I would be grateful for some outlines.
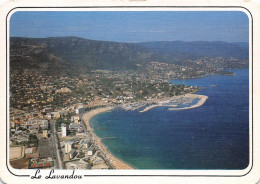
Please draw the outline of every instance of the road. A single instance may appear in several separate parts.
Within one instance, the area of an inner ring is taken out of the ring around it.
[[[90,137],[90,135],[88,131],[87,130],[85,123],[82,118],[82,116],[85,114],[80,114],[81,124],[83,128],[84,133],[89,137]]]
[[[56,121],[55,120],[51,120],[50,123],[52,130],[53,142],[55,150],[56,149],[55,153],[56,159],[56,165],[57,169],[62,169],[62,163],[58,147],[58,142],[56,134],[56,130],[55,125]]]

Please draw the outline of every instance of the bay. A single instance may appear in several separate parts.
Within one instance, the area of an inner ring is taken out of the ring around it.
[[[236,69],[231,71],[235,72],[235,76],[223,75],[211,75],[196,79],[182,80],[172,80],[171,83],[178,84],[182,84],[202,87],[198,94],[207,95],[209,98],[203,105],[197,108],[185,110],[173,111],[168,110],[168,107],[157,107],[143,113],[136,111],[125,111],[121,109],[115,109],[111,112],[102,113],[95,116],[90,120],[92,126],[99,137],[115,137],[117,139],[103,140],[103,142],[108,148],[112,154],[138,169],[243,169],[247,167],[249,162],[249,69]]]

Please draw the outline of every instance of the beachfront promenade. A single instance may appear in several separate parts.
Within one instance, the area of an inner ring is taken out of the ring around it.
[[[102,139],[97,136],[94,132],[93,128],[90,125],[90,119],[94,116],[100,113],[109,111],[110,110],[114,108],[112,107],[106,107],[102,108],[96,109],[86,113],[82,116],[82,118],[86,125],[88,130],[90,133],[92,137],[92,139],[96,145],[104,154],[106,158],[110,163],[113,167],[115,169],[132,169],[134,168],[114,156],[110,153],[106,146],[102,143]]]

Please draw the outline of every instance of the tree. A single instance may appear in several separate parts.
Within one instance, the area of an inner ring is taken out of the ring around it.
[[[38,139],[36,135],[34,134],[29,134],[28,145],[34,144],[32,145],[34,146],[38,146]]]

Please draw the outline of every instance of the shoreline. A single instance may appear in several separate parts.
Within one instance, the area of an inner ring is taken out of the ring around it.
[[[114,168],[115,169],[134,169],[133,167],[128,164],[127,164],[118,158],[114,156],[102,142],[102,138],[99,137],[95,134],[93,129],[90,124],[90,119],[94,116],[100,113],[105,112],[106,112],[113,109],[115,107],[110,106],[109,107],[105,107],[92,110],[86,113],[82,116],[82,120],[83,120],[87,127],[87,130],[90,132],[92,140],[101,151],[105,155],[109,162]]]

